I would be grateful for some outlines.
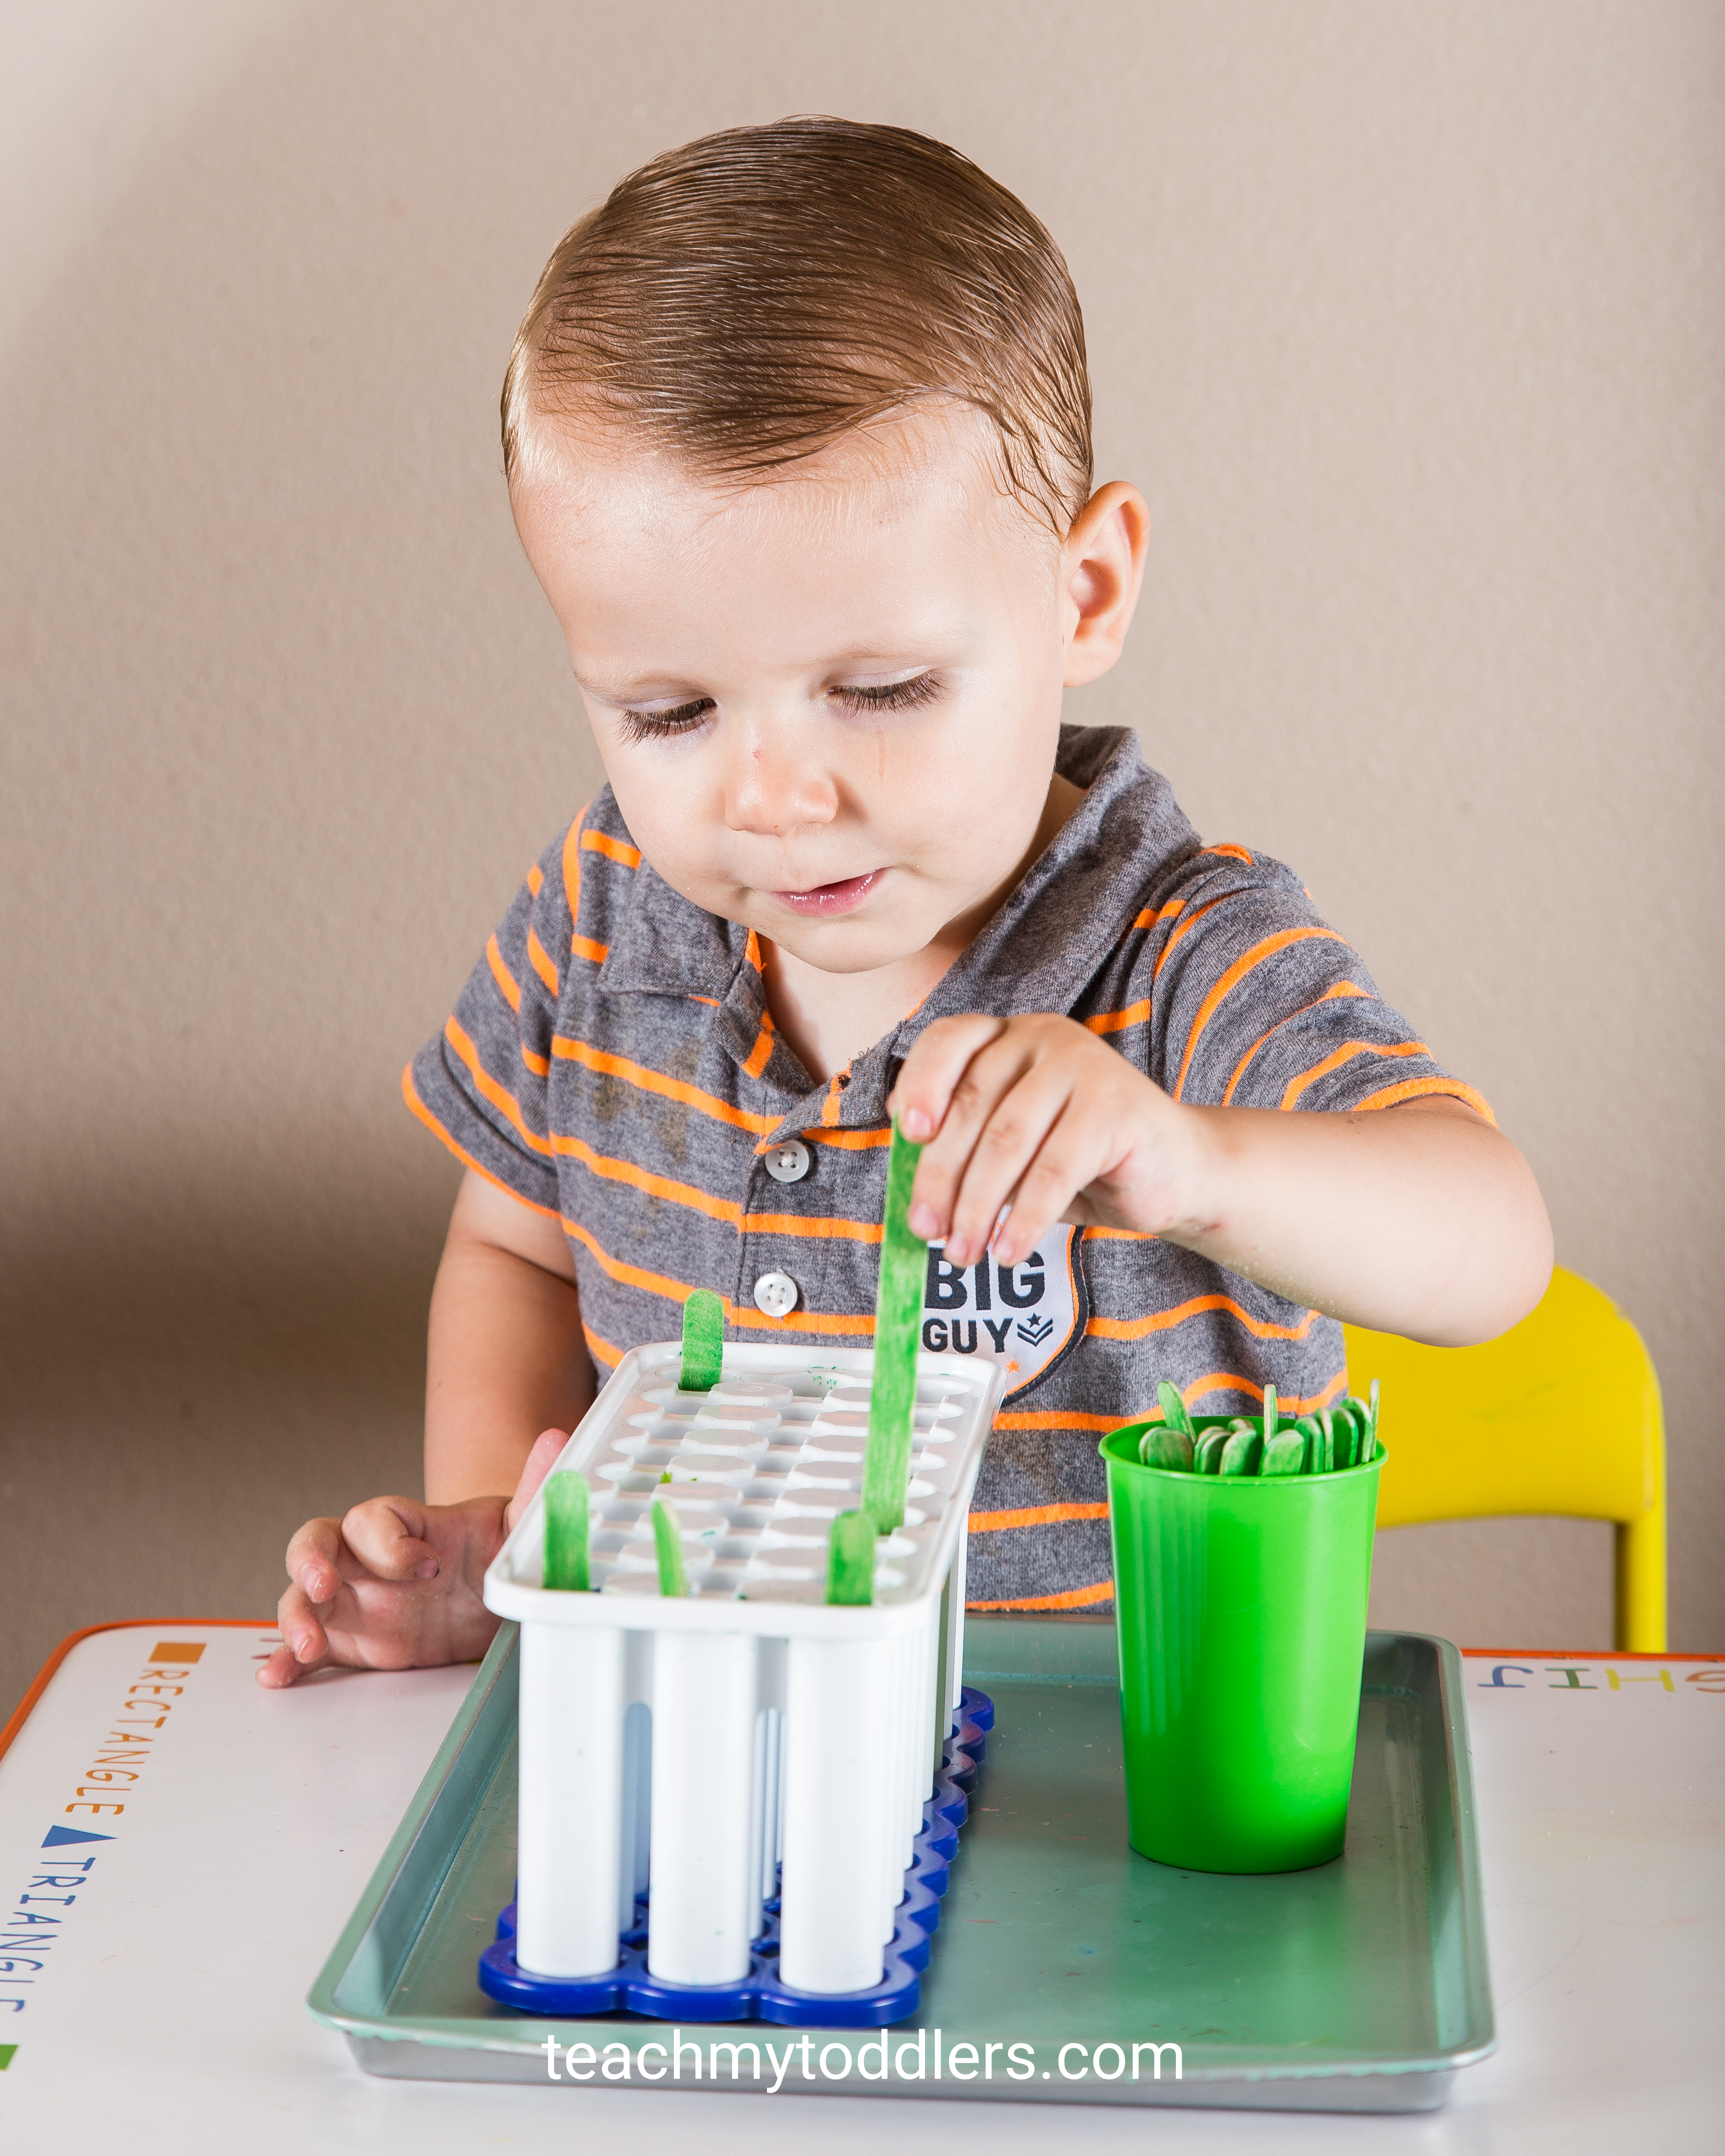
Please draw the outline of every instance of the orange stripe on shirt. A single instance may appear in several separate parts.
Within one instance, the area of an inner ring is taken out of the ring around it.
[[[1229,993],[1260,966],[1281,952],[1306,940],[1329,940],[1345,944],[1345,939],[1334,931],[1317,926],[1304,926],[1280,932],[1262,940],[1231,964],[1217,980],[1204,998],[1194,1020],[1173,1097],[1179,1100],[1202,1034],[1212,1016]]]
[[[1027,1610],[1076,1609],[1114,1599],[1114,1590],[1111,1582],[1100,1582],[1091,1585],[1045,1596],[967,1602],[966,1608],[976,1611],[1016,1609]]]
[[[583,1332],[589,1349],[595,1358],[614,1368],[621,1363],[623,1352],[604,1339],[583,1322]]]
[[[835,1074],[830,1084],[821,1110],[821,1125],[829,1127],[839,1124],[840,1120],[842,1101],[842,1090],[839,1084],[839,1074]]]
[[[758,1078],[764,1070],[772,1055],[773,1044],[773,1024],[770,1013],[763,1010],[757,1040],[747,1058],[741,1067],[749,1078]]]
[[[543,947],[534,929],[529,927],[526,946],[527,956],[535,971],[554,998],[560,994],[560,985],[555,965]]]
[[[1148,1021],[1154,1008],[1151,998],[1143,998],[1120,1010],[1096,1014],[1081,1021],[1087,1029],[1103,1035]],[[1213,909],[1236,893],[1230,893],[1209,901],[1187,916],[1173,931],[1158,956],[1152,978],[1153,986],[1177,944]],[[1147,915],[1140,915],[1135,926],[1147,921]],[[1158,918],[1166,917],[1169,910],[1165,907]]]
[[[993,1424],[996,1429],[1066,1429],[1106,1433],[1117,1428],[1131,1417],[1070,1411],[1022,1411],[997,1413]]]
[[[572,822],[565,838],[562,851],[562,867],[566,898],[572,926],[571,953],[597,964],[603,964],[608,956],[608,946],[581,935],[578,927],[581,878],[579,853],[583,840],[582,824],[593,803],[589,803]]]
[[[1329,987],[1315,1000],[1280,1019],[1261,1034],[1241,1058],[1230,1080],[1221,1105],[1225,1107],[1230,1105],[1235,1093],[1254,1057],[1275,1033],[1327,1001],[1344,998],[1368,998],[1370,993],[1345,981]]]
[[[968,1519],[968,1529],[970,1533],[988,1532],[1079,1520],[1091,1520],[1107,1517],[1109,1506],[1106,1503],[1070,1503],[987,1512],[970,1512]]]
[[[494,977],[508,1004],[518,1015],[521,1007],[521,993],[519,984],[509,971],[503,959],[495,932],[488,941],[485,953]]]
[[[1390,1107],[1404,1101],[1425,1096],[1446,1095],[1460,1099],[1481,1116],[1494,1129],[1497,1127],[1492,1110],[1481,1095],[1461,1081],[1434,1075],[1403,1081],[1383,1089],[1353,1104],[1354,1113]]]
[[[536,861],[529,867],[526,880],[527,887],[531,896],[536,898],[543,886],[543,873]]]
[[[862,1149],[890,1146],[892,1134],[889,1126],[878,1129],[838,1129],[809,1128],[803,1134],[815,1142],[844,1149]],[[757,1150],[763,1152],[770,1148],[764,1145]]]
[[[1210,1392],[1231,1390],[1250,1394],[1262,1402],[1265,1388],[1242,1375],[1220,1372],[1208,1373],[1193,1381],[1182,1389],[1182,1399],[1189,1407]],[[1337,1372],[1320,1393],[1306,1398],[1286,1394],[1279,1396],[1279,1412],[1285,1416],[1296,1416],[1322,1409],[1347,1389],[1347,1372]]]
[[[523,1065],[535,1075],[542,1078],[549,1077],[551,1067],[549,1060],[530,1049],[523,1043],[520,1043],[519,1051]]]
[[[632,1265],[611,1255],[583,1224],[562,1215],[562,1224],[567,1235],[582,1243],[609,1277],[619,1282],[682,1304],[694,1291],[691,1285]],[[727,1302],[726,1316],[728,1322],[734,1317]]]
[[[581,873],[579,858],[580,837],[584,818],[593,804],[589,803],[580,811],[566,832],[562,855],[562,865],[567,905],[572,930],[578,927]]]
[[[817,1334],[829,1333],[868,1337],[875,1332],[875,1317],[796,1311],[782,1318],[772,1317],[748,1305],[738,1303],[727,1312],[727,1322],[734,1327]]]
[[[742,1225],[745,1232],[783,1235],[814,1240],[843,1240],[876,1245],[884,1239],[881,1224],[825,1216],[763,1214],[752,1214],[743,1217]]]
[[[1147,1241],[1161,1240],[1156,1236],[1142,1231],[1132,1231],[1112,1227],[1091,1225],[1085,1228],[1083,1233],[1086,1241],[1106,1240],[1121,1240],[1134,1241]]]
[[[575,1061],[601,1075],[617,1077],[644,1091],[678,1101],[733,1127],[763,1136],[777,1128],[780,1119],[740,1110],[680,1080],[593,1047],[572,1037],[557,1034],[552,1042],[553,1057]]]
[[[470,1074],[477,1091],[507,1120],[531,1151],[549,1157],[555,1150],[551,1142],[531,1131],[515,1096],[485,1070],[475,1045],[453,1015],[446,1022],[444,1034]]]
[[[1230,843],[1219,843],[1199,849],[1202,854],[1235,859],[1249,865],[1252,865],[1255,857],[1249,850]]]
[[[418,1094],[410,1065],[403,1069],[402,1078],[403,1096],[409,1110],[466,1168],[480,1176],[482,1179],[531,1210],[554,1219],[560,1219],[556,1208],[542,1205],[525,1198],[476,1159],[436,1117]]]
[[[573,1158],[601,1178],[629,1185],[655,1198],[687,1208],[736,1229],[742,1225],[741,1207],[736,1201],[716,1196],[695,1187],[649,1172],[630,1161],[601,1154],[581,1137],[555,1134],[551,1143],[558,1155]]]
[[[642,856],[635,847],[598,831],[583,832],[580,843],[583,849],[595,851],[631,870],[639,867]]]
[[[1318,1313],[1309,1310],[1297,1326],[1289,1327],[1257,1319],[1227,1295],[1214,1293],[1195,1297],[1169,1309],[1128,1320],[1093,1317],[1086,1324],[1086,1335],[1116,1340],[1137,1340],[1173,1327],[1201,1313],[1220,1311],[1230,1312],[1257,1338],[1295,1341],[1307,1339]]]
[[[1278,1105],[1281,1111],[1292,1111],[1304,1091],[1323,1077],[1359,1055],[1377,1055],[1391,1058],[1430,1055],[1426,1044],[1419,1041],[1384,1044],[1355,1040],[1343,1043],[1305,1072],[1290,1081]]]

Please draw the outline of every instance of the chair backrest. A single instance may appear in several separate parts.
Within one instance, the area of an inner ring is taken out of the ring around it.
[[[1381,1434],[1387,1450],[1377,1523],[1387,1527],[1493,1515],[1558,1514],[1617,1522],[1619,1640],[1663,1650],[1665,1503],[1662,1413],[1656,1373],[1640,1336],[1608,1297],[1579,1276],[1558,1268],[1540,1306],[1511,1332],[1484,1345],[1446,1350],[1351,1327],[1344,1327],[1351,1385],[1361,1394],[1374,1376],[1383,1383]]]

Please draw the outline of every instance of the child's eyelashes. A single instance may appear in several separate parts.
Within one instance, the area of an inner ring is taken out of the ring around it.
[[[903,680],[880,685],[837,685],[826,692],[828,699],[859,713],[906,711],[927,704],[942,694],[941,676],[931,671]],[[626,739],[633,742],[680,737],[694,731],[716,708],[714,698],[699,697],[677,706],[655,711],[623,710],[619,714],[620,727]]]
[[[633,742],[675,737],[688,732],[716,707],[711,698],[699,698],[674,707],[650,712],[625,710],[620,713],[620,723],[625,737]]]
[[[860,711],[898,711],[914,708],[929,702],[941,692],[940,676],[931,671],[897,682],[877,685],[839,685],[829,692],[833,698]]]

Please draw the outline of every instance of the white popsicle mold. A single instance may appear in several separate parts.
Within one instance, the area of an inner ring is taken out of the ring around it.
[[[872,1605],[825,1605],[827,1535],[833,1517],[859,1504],[873,1352],[726,1343],[721,1384],[706,1395],[678,1391],[680,1347],[667,1342],[626,1354],[557,1461],[590,1482],[592,1592],[545,1589],[543,1505],[536,1496],[485,1574],[487,1607],[521,1624],[516,1959],[524,1973],[575,1978],[612,1969],[638,1892],[649,1888],[648,1964],[655,1978],[695,1985],[740,1979],[778,1878],[782,1981],[801,1990],[835,1994],[877,1984],[923,1808],[961,1691],[965,1516],[1005,1378],[991,1359],[921,1355],[910,1481],[904,1525],[879,1543]],[[649,1509],[658,1493],[676,1510],[690,1584],[686,1599],[661,1597]]]

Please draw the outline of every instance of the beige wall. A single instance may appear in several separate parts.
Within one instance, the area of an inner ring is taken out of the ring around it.
[[[498,473],[494,398],[515,321],[552,241],[620,172],[660,147],[718,126],[813,109],[903,121],[952,140],[1028,198],[1066,247],[1088,311],[1104,472],[1137,477],[1158,516],[1147,598],[1130,658],[1074,715],[1135,722],[1204,830],[1286,857],[1450,1064],[1480,1084],[1542,1174],[1565,1259],[1612,1291],[1654,1345],[1672,1420],[1675,1639],[1725,1645],[1722,1445],[1707,1415],[1718,1296],[1722,476],[1725,478],[1725,8],[1695,0],[1091,0],[1089,5],[738,0],[619,9],[582,0],[348,0],[345,5],[17,0],[0,16],[4,719],[4,1293],[5,1693],[64,1630],[120,1614],[248,1614],[269,1607],[288,1527],[414,1474],[421,1316],[452,1172],[398,1105],[398,1065],[440,1018],[528,860],[596,783],[554,629],[516,551]],[[1379,1614],[1472,1640],[1605,1640],[1605,1529],[1523,1522],[1392,1535],[1380,1547]]]

